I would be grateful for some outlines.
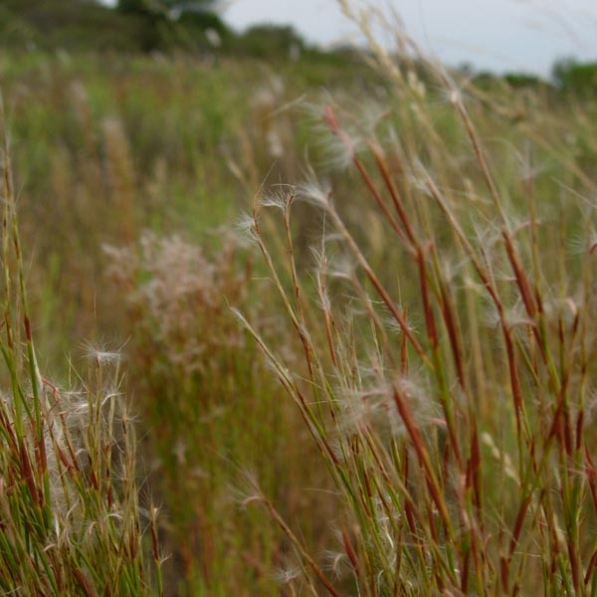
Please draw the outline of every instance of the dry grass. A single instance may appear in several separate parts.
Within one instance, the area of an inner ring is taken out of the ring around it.
[[[440,66],[428,65],[453,114],[458,156],[436,121],[436,112],[412,70],[400,71],[380,47],[376,49],[379,66],[393,82],[400,103],[367,128],[362,118],[352,122],[331,103],[320,114],[332,138],[331,143],[354,182],[352,196],[314,179],[278,198],[257,201],[248,229],[262,254],[303,352],[307,375],[287,362],[247,317],[240,315],[300,412],[344,501],[331,572],[307,550],[258,486],[254,498],[263,503],[302,555],[307,581],[315,593],[320,582],[330,595],[340,595],[350,578],[358,595],[514,594],[590,595],[597,590],[595,531],[597,520],[593,451],[595,342],[594,307],[594,177],[571,161],[565,146],[552,145],[551,131],[540,130],[532,120],[521,126],[520,149],[509,143],[508,153],[520,156],[523,172],[514,181],[500,150],[481,136],[474,88],[467,95]],[[291,214],[297,201],[308,201],[323,212],[322,240],[314,247],[317,263],[312,280],[297,274]],[[270,207],[280,208],[287,262],[281,266],[262,224]],[[567,182],[551,179],[552,193],[538,194],[543,181],[534,160],[556,161]],[[362,224],[373,210],[376,214],[370,243]],[[571,238],[581,238],[574,253],[567,250]],[[282,282],[279,271],[290,271],[290,281]],[[360,222],[350,218],[357,209]]]

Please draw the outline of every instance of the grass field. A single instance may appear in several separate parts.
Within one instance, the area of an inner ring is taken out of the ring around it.
[[[545,84],[514,89],[500,81],[481,87],[422,60],[397,64],[380,50],[370,56],[373,67],[270,66],[248,61],[205,64],[183,57],[104,60],[93,56],[3,55],[0,64],[5,111],[3,264],[4,302],[0,480],[0,589],[18,594],[104,595],[597,595],[596,342],[596,281],[597,108],[593,98],[564,95]]]

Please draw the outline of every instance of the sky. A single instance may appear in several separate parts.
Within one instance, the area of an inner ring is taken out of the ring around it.
[[[377,0],[376,4],[381,8],[391,6],[398,11],[409,33],[423,50],[454,66],[469,63],[477,70],[490,70],[494,72],[519,71],[548,76],[555,60],[567,57],[597,62],[597,0]],[[230,6],[223,11],[224,21],[238,30],[259,22],[291,24],[309,41],[324,45],[359,39],[355,27],[342,13],[337,0],[230,0]],[[352,0],[355,6],[364,6],[363,0]]]

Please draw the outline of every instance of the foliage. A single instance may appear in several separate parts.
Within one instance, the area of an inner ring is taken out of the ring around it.
[[[1,105],[3,222],[2,233],[2,318],[4,322],[0,344],[3,359],[0,374],[4,387],[0,401],[0,589],[6,594],[67,596],[107,594],[134,596],[162,594],[161,557],[157,540],[157,509],[150,502],[146,516],[142,515],[137,480],[136,438],[130,412],[121,391],[120,354],[91,349],[87,378],[80,381],[80,388],[62,389],[42,374],[33,337],[16,211],[16,204],[3,110]],[[147,530],[151,536],[149,545],[144,535]]]
[[[238,43],[248,55],[263,59],[272,59],[276,60],[287,59],[294,54],[298,58],[306,46],[305,42],[295,30],[290,26],[266,25],[257,25],[251,27],[239,38]]]
[[[580,63],[571,59],[557,61],[553,68],[552,76],[556,84],[561,89],[573,95],[588,97],[586,96],[594,97],[597,90],[597,63]]]
[[[4,3],[0,9],[0,25],[2,29],[2,46],[28,51],[34,48],[45,50],[60,48],[70,51],[91,50],[134,51],[139,47],[134,40],[140,35],[139,24],[133,19],[123,16],[118,17],[115,12],[105,7],[91,2],[60,0],[50,0],[46,2]]]
[[[38,48],[48,50],[59,48],[70,51],[93,50],[97,51],[134,52],[180,48],[188,50],[204,49],[210,45],[203,40],[205,31],[210,28],[215,30],[223,37],[229,34],[228,29],[214,12],[196,11],[192,5],[174,14],[167,11],[181,8],[158,5],[153,6],[145,2],[123,3],[120,10],[114,10],[97,3],[80,0],[49,0],[45,2],[4,2],[0,8],[0,22],[3,46],[20,49]],[[206,6],[211,3],[201,3]]]
[[[166,50],[170,48],[177,47],[189,50],[197,48],[197,36],[203,34],[207,29],[212,29],[220,35],[228,35],[228,30],[221,19],[213,12],[215,2],[210,0],[119,0],[117,10],[124,15],[135,18],[142,33],[139,41],[142,51]]]
[[[159,13],[166,14],[170,12],[182,13],[189,12],[206,12],[212,10],[219,0],[118,0],[116,7],[119,11],[139,14],[154,13]]]
[[[291,28],[265,25],[253,28],[240,35],[235,34],[216,12],[217,2],[210,1],[132,0],[121,0],[114,10],[98,3],[81,0],[49,0],[45,2],[17,2],[9,0],[0,6],[1,46],[22,50],[41,49],[47,50],[60,49],[74,52],[85,51],[144,53],[158,51],[167,53],[176,51],[202,55],[233,55],[280,62],[307,54],[316,59],[325,59],[326,54],[308,46],[298,33]]]

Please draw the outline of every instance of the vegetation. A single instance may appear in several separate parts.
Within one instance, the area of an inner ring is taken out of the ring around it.
[[[90,54],[6,53],[0,63],[11,145],[3,148],[3,398],[0,402],[0,586],[4,592],[65,595],[525,595],[595,595],[597,590],[595,431],[595,215],[597,120],[591,96],[518,77],[470,83],[421,57],[410,44],[412,60],[398,61],[377,49],[374,70],[335,63],[278,64],[275,76],[262,60],[197,61],[186,55],[113,57]]]
[[[120,0],[114,9],[94,1],[80,0],[49,0],[43,3],[33,0],[6,0],[0,8],[0,31],[2,35],[0,46],[22,51],[40,50],[63,50],[79,52],[126,53],[143,53],[160,52],[168,54],[183,52],[205,57],[221,56],[252,57],[282,62],[298,56],[298,52],[310,56],[325,58],[326,53],[310,46],[290,27],[271,25],[258,26],[240,34],[235,33],[225,23],[216,11],[218,3],[208,0],[186,2],[165,0]]]
[[[30,321],[23,260],[19,235],[3,108],[0,104],[0,122],[2,126],[3,200],[2,229],[3,299],[2,306],[3,328],[0,343],[3,359],[2,379],[6,390],[0,399],[0,517],[0,588],[4,594],[51,595],[149,595],[162,592],[161,558],[157,538],[156,507],[149,501],[146,511],[141,508],[137,482],[137,441],[127,403],[121,392],[122,376],[119,366],[121,354],[89,349],[88,375],[63,390],[44,377],[38,365]],[[145,530],[152,539],[148,547],[144,541]]]
[[[581,64],[572,59],[558,61],[553,68],[553,79],[560,89],[574,95],[594,98],[597,87],[597,63],[585,63]]]

